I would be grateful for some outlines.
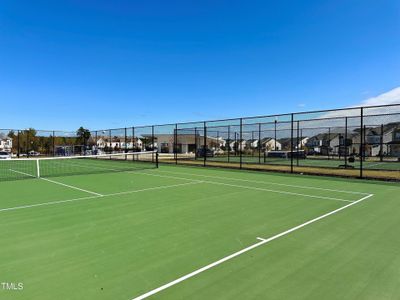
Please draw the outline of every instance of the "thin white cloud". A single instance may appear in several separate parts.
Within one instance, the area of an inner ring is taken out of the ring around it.
[[[343,110],[336,110],[314,115],[309,121],[303,121],[302,127],[310,128],[308,135],[310,135],[326,131],[326,127],[330,127],[333,131],[340,128],[344,129],[345,124],[345,117],[348,117],[348,127],[352,129],[360,127],[360,118],[361,110],[357,107],[364,106],[379,106],[396,104],[400,104],[400,87],[397,87],[389,91],[376,96],[368,98],[360,102],[359,104],[350,106]],[[381,124],[386,124],[394,122],[400,122],[400,105],[398,106],[368,108],[364,109],[364,125],[369,126],[378,126]],[[323,120],[313,120],[313,118],[319,119],[325,119]]]
[[[387,92],[381,94],[375,97],[372,97],[362,101],[361,106],[385,105],[392,104],[400,104],[400,87],[397,87]]]

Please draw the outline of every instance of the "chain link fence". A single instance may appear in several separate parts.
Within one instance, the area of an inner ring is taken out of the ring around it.
[[[30,129],[22,130],[0,129],[0,151],[8,152],[16,157],[45,155],[50,156],[99,154],[108,153],[125,153],[158,150],[160,162],[178,164],[285,172],[321,175],[326,175],[393,180],[400,180],[400,105],[387,105],[385,106],[361,107],[343,109],[307,112],[198,122],[193,122],[91,131],[88,138],[79,137],[76,132],[46,131]]]

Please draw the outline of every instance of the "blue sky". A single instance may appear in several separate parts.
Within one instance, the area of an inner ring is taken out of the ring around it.
[[[341,107],[370,103],[400,102],[400,1],[265,1],[173,1],[78,1],[34,1],[2,0],[0,6],[0,128],[23,128],[60,129],[73,130],[82,125],[91,129],[183,121],[268,114]]]

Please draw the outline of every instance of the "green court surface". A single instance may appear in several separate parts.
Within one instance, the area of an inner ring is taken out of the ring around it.
[[[166,165],[159,168],[89,174],[1,181],[0,214],[1,241],[0,254],[0,283],[23,283],[23,289],[0,289],[0,299],[98,299],[261,299],[400,299],[400,234],[400,184],[346,179]],[[101,162],[102,166],[108,166],[107,162]]]

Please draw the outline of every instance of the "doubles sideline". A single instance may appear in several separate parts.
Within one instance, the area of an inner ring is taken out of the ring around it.
[[[259,242],[241,250],[218,260],[192,272],[163,285],[146,293],[136,297],[131,300],[141,300],[149,297],[173,286],[188,279],[208,270],[217,266],[238,256],[275,240],[316,222],[350,207],[363,201],[373,196],[373,194],[370,194],[358,200],[339,208],[315,218],[306,222],[296,226],[289,229],[266,239],[258,237]]]
[[[352,200],[350,200],[332,197],[313,195],[306,194],[286,191],[269,189],[265,188],[256,187],[241,185],[232,184],[212,181],[203,180],[202,182],[209,184],[226,186],[253,190],[260,191],[264,191],[274,193],[289,195],[295,196],[299,196],[318,199],[329,200],[345,202],[355,202]],[[168,176],[143,172],[138,173],[136,172],[131,172],[134,174],[146,175],[151,176],[167,178],[172,179],[178,179],[190,181],[194,181],[194,179],[190,179],[181,177],[172,176]]]
[[[311,186],[301,185],[286,184],[273,182],[269,181],[261,181],[245,179],[231,177],[206,175],[200,174],[188,173],[176,172],[161,170],[158,169],[157,172],[167,173],[171,174],[180,175],[187,175],[207,178],[218,179],[222,179],[236,181],[247,182],[265,184],[281,186],[298,188],[305,189],[317,190],[333,192],[352,194],[363,195],[369,195],[369,193],[353,191],[342,190],[336,189],[323,188]]]

